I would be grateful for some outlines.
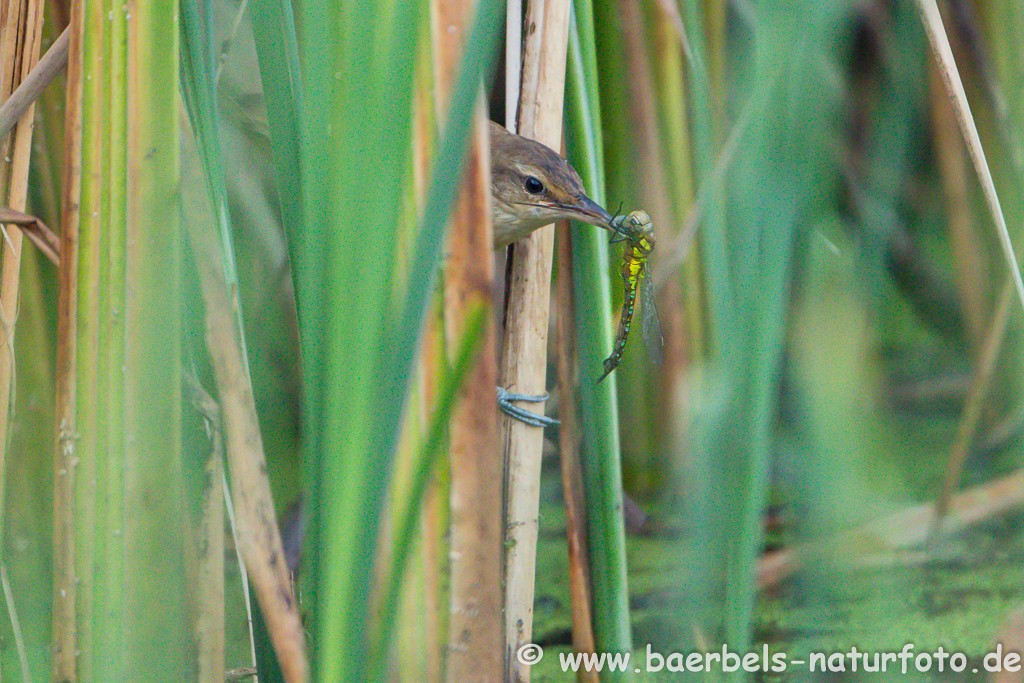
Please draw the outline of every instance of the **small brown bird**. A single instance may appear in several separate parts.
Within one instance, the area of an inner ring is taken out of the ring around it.
[[[585,194],[580,177],[567,161],[543,144],[511,133],[499,124],[490,122],[492,209],[492,218],[495,250],[524,237],[543,226],[562,219],[571,219],[610,229],[611,215]]]
[[[525,237],[535,230],[561,219],[573,219],[611,230],[611,215],[585,194],[580,177],[567,161],[543,144],[511,133],[499,124],[490,122],[492,211],[494,248],[498,249]],[[547,396],[533,396],[510,393],[502,387],[497,387],[498,404],[502,412],[527,424],[540,427],[550,426],[559,422],[517,406],[513,402],[538,402],[546,400]]]

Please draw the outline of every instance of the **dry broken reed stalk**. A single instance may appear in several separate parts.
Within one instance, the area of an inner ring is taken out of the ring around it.
[[[502,427],[502,443],[507,465],[507,488],[505,589],[506,679],[514,681],[529,681],[529,666],[513,656],[521,646],[531,643],[537,536],[541,453],[543,430],[505,418]],[[509,300],[499,384],[515,393],[539,395],[545,393],[548,321],[554,226],[546,226],[513,245]],[[518,133],[555,149],[562,148],[562,120],[570,3],[559,0],[542,1],[529,4],[526,22],[523,72]],[[542,413],[544,404],[538,403],[535,410]]]
[[[494,355],[494,325],[487,324],[474,366],[463,384],[450,423],[450,580],[447,678],[454,682],[498,683],[502,678],[501,583],[502,528],[501,520],[502,464],[497,447],[497,414],[494,395],[497,371]],[[488,123],[482,105],[477,103],[460,194],[451,215],[444,285],[446,343],[453,363],[459,341],[466,333],[472,312],[491,309],[493,274],[492,243],[490,219],[490,164]],[[476,2],[471,0],[433,3],[432,26],[434,33],[437,120],[447,120],[450,95],[464,51],[464,42]]]

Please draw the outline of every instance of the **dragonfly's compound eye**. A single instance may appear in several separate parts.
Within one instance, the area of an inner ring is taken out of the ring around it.
[[[529,176],[525,179],[524,186],[527,192],[533,195],[537,195],[544,191],[544,187],[543,183],[533,176]]]
[[[628,218],[634,227],[640,228],[644,227],[652,222],[650,217],[644,210],[638,210],[629,214]]]

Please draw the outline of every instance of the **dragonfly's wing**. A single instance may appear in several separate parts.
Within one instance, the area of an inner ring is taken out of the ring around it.
[[[640,285],[642,302],[642,328],[643,336],[651,361],[660,366],[663,361],[663,338],[661,326],[653,294],[652,273],[647,263],[645,263]]]

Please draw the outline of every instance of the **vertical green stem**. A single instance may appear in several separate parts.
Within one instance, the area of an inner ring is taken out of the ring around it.
[[[611,317],[608,250],[606,234],[589,226],[574,226],[573,231],[573,273],[576,296],[576,322],[580,369],[580,388],[584,435],[584,481],[588,514],[595,641],[597,652],[624,652],[632,649],[628,602],[618,416],[614,375],[600,384],[594,384],[597,371],[612,348],[612,332],[615,328]],[[597,69],[592,7],[588,0],[575,3],[577,30],[570,29],[567,104],[569,150],[591,198],[604,205],[604,182],[600,108],[598,104]],[[618,674],[609,674],[611,680],[618,680]]]

